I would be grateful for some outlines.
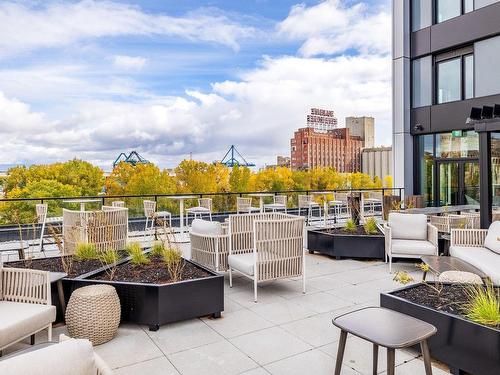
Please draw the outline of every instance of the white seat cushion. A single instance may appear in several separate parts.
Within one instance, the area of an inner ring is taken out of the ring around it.
[[[19,375],[48,375],[65,375],[69,374],[76,375],[93,375],[97,374],[97,368],[95,363],[93,350],[90,341],[86,340],[75,340],[66,341],[36,350],[11,357],[0,362],[0,374]]]
[[[274,209],[282,209],[287,207],[283,204],[278,203],[274,203],[272,204],[265,204],[264,206],[265,208]]]
[[[500,254],[500,221],[494,221],[490,226],[488,230],[487,235],[484,242],[484,246],[494,252],[498,254]]]
[[[436,255],[436,247],[432,243],[428,241],[418,240],[410,240],[392,239],[392,248],[391,250],[393,255],[399,254],[420,256],[423,255]]]
[[[393,239],[420,240],[427,240],[427,217],[423,214],[412,214],[390,213],[388,219],[388,224],[391,229]]]
[[[211,211],[209,209],[204,207],[196,206],[197,207],[192,207],[187,209],[186,211],[190,213],[207,213]]]
[[[237,254],[233,254],[228,256],[228,263],[231,268],[241,272],[247,275],[252,276],[254,275],[254,256],[253,252],[251,253]]]
[[[196,234],[203,235],[223,235],[223,229],[221,223],[214,221],[210,221],[199,219],[195,219],[192,223],[192,227],[191,231]]]
[[[56,306],[36,304],[4,301],[0,301],[0,347],[7,345],[31,334],[41,329],[55,321],[56,315]]]
[[[453,246],[450,246],[449,250],[450,256],[456,257],[468,263],[477,268],[489,276],[495,285],[500,285],[500,255],[484,247]]]
[[[160,211],[156,212],[156,214],[158,217],[167,217],[171,216],[171,213],[167,211]]]

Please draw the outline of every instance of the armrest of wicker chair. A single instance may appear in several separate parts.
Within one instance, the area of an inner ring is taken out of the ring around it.
[[[432,224],[428,223],[427,226],[427,240],[433,244],[436,248],[436,256],[438,253],[438,231],[437,227]]]
[[[191,232],[190,234],[191,250],[191,259],[198,263],[207,267],[217,272],[226,271],[228,267],[227,263],[227,259],[229,252],[229,234],[214,235],[204,234],[199,234]]]
[[[0,268],[1,281],[0,283],[2,295],[0,295],[0,299],[5,301],[41,304],[51,305],[50,273],[47,271],[34,270],[30,269],[6,268]]]
[[[475,247],[479,247],[483,246],[488,230],[486,229],[451,229],[451,235],[450,246],[460,246]]]

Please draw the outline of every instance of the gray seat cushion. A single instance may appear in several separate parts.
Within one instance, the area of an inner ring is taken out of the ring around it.
[[[436,251],[436,247],[432,243],[428,241],[418,240],[412,240],[392,239],[392,254],[397,255],[395,254],[412,255],[418,256],[425,255],[435,255]]]
[[[450,256],[456,257],[468,263],[477,268],[489,276],[492,281],[495,285],[500,285],[500,255],[484,247],[453,246],[450,246],[449,250]]]
[[[228,263],[231,268],[241,272],[247,275],[252,276],[254,275],[254,256],[253,252],[251,253],[237,254],[233,254],[228,256]]]
[[[56,306],[36,304],[4,301],[0,301],[0,347],[7,345],[40,330],[51,323],[55,321],[56,315]]]
[[[412,214],[390,213],[388,219],[388,224],[391,229],[393,239],[420,240],[427,240],[427,217],[423,214]]]

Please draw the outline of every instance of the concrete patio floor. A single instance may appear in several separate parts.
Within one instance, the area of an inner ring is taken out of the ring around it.
[[[333,374],[340,331],[331,324],[332,318],[345,312],[365,306],[379,306],[379,292],[392,290],[401,286],[393,280],[385,263],[372,261],[337,260],[324,256],[306,254],[307,294],[301,294],[301,281],[297,279],[264,283],[259,286],[259,303],[253,303],[253,286],[249,280],[241,276],[236,276],[233,288],[229,288],[227,277],[225,287],[225,310],[219,320],[206,317],[162,326],[158,332],[150,332],[147,327],[131,324],[122,324],[116,337],[107,343],[94,348],[117,374],[181,375],[282,374],[290,375],[299,374]],[[371,374],[372,358],[372,345],[360,339],[350,336],[347,343],[342,374]],[[396,353],[396,374],[405,375],[424,374],[424,365],[417,352],[399,349]],[[394,269],[406,269],[418,280],[421,276],[412,263],[396,263]],[[434,363],[433,375],[443,375],[450,372],[442,364]],[[379,373],[385,373],[385,349],[381,348],[379,356]],[[66,331],[64,325],[54,329],[54,339]],[[7,351],[18,349],[27,344],[18,344]],[[46,333],[41,333],[38,343],[46,339]]]

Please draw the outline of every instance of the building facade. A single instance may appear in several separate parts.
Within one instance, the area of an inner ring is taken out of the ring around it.
[[[358,136],[351,136],[348,128],[341,128],[320,132],[313,128],[308,127],[299,129],[294,134],[294,138],[291,139],[291,168],[294,170],[304,170],[319,167],[331,167],[340,172],[357,172],[361,170],[361,151],[363,147],[363,140]]]
[[[374,124],[375,122],[373,117],[361,116],[363,117],[346,117],[345,122],[346,128],[348,128],[351,135],[361,137],[364,143],[364,147],[369,148],[373,148],[375,145],[375,133]]]
[[[361,172],[369,175],[372,179],[376,176],[382,180],[387,176],[392,175],[392,147],[372,147],[370,148],[363,148],[361,155]]]
[[[291,166],[291,158],[288,156],[277,156],[277,166],[280,167],[286,167],[290,168]]]
[[[490,180],[488,187],[493,193],[493,204],[500,204],[500,181],[491,172],[499,169],[497,164],[500,156],[500,132],[493,132],[482,142],[480,132],[472,123],[467,121],[473,107],[493,106],[500,103],[500,0],[399,0],[393,2],[393,166],[394,186],[404,186],[406,194],[423,194],[428,205],[479,204],[480,197],[480,149],[487,149],[490,166],[484,175]]]

